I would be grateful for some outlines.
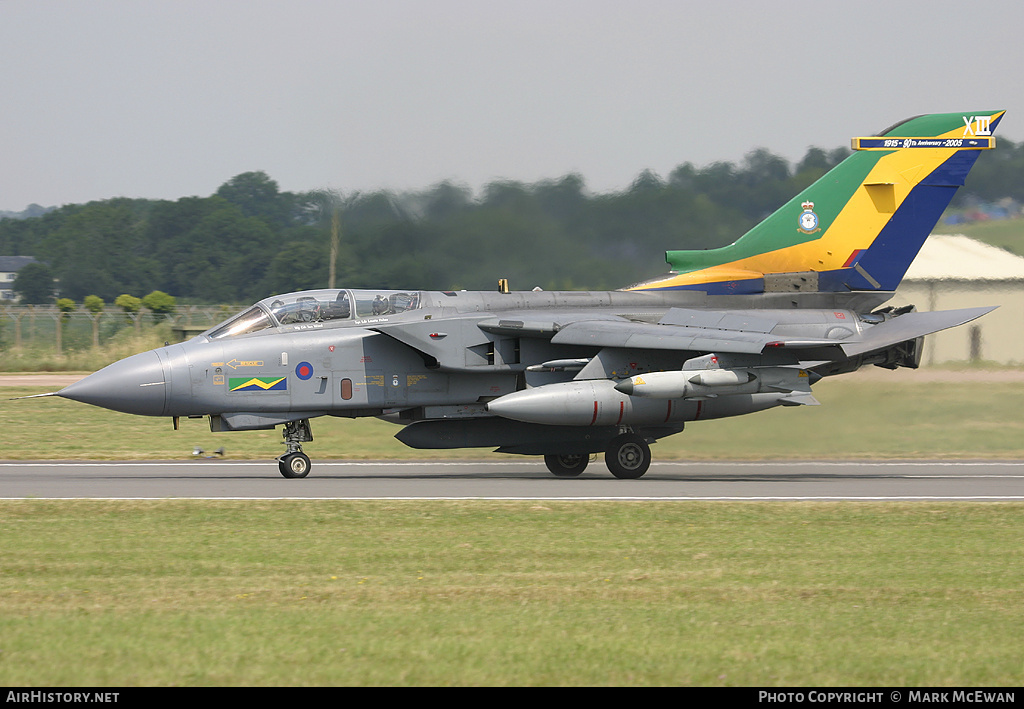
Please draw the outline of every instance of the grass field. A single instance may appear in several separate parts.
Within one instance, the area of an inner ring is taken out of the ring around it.
[[[1024,504],[733,503],[244,501],[67,502],[30,500],[0,503],[0,686],[361,685],[1017,686],[1024,675],[1024,551]]]
[[[683,433],[657,442],[652,449],[656,460],[686,459],[945,458],[1024,458],[1024,420],[1019,403],[1024,399],[1024,379],[1018,377],[986,383],[952,371],[939,381],[914,372],[904,375],[879,371],[880,376],[864,377],[859,373],[820,382],[813,391],[823,406],[783,408],[736,418],[690,424]],[[0,429],[3,439],[1,459],[188,459],[196,445],[209,452],[224,447],[229,459],[271,459],[283,452],[280,430],[210,434],[207,421],[182,419],[180,431],[173,431],[170,420],[120,414],[55,397],[17,401],[10,398],[48,391],[42,387],[5,387],[0,390]],[[324,417],[312,420],[314,441],[303,448],[313,459],[469,458],[495,457],[485,449],[450,451],[415,451],[392,438],[399,427],[376,419],[355,420]]]

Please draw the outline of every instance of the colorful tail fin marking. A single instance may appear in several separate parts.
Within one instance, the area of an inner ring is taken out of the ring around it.
[[[995,147],[995,139],[991,137],[1004,111],[924,115],[901,122],[877,136],[852,139],[854,153],[735,242],[723,248],[698,251],[668,251],[665,256],[673,271],[669,275],[633,286],[633,290],[689,289],[717,293],[758,293],[766,291],[765,279],[780,274],[805,275],[817,283],[809,290],[830,291],[894,291],[956,191],[962,185],[981,150]]]

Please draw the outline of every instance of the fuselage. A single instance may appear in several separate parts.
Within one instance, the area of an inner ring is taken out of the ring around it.
[[[617,380],[644,372],[679,368],[694,353],[682,351],[637,350],[552,342],[553,337],[566,323],[616,321],[657,324],[671,308],[733,308],[732,316],[771,317],[778,336],[842,339],[857,334],[864,323],[855,310],[841,305],[836,294],[767,294],[760,296],[712,296],[691,292],[544,292],[416,291],[332,289],[272,296],[187,342],[167,346],[123,360],[62,391],[61,396],[135,414],[178,417],[211,415],[221,429],[269,428],[286,421],[322,415],[354,416],[392,416],[406,421],[484,415],[487,402],[528,387],[578,379],[580,368],[536,372],[544,363],[562,360],[593,362],[602,351],[605,356],[593,378]],[[607,361],[618,354],[619,364]],[[868,306],[880,300],[876,293]]]

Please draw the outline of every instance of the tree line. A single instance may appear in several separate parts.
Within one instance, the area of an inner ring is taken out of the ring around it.
[[[336,261],[336,286],[424,289],[490,289],[503,277],[516,289],[613,289],[665,272],[664,250],[713,248],[729,244],[799,191],[812,183],[848,155],[849,150],[811,148],[795,165],[763,148],[752,151],[738,164],[723,161],[700,167],[685,162],[663,178],[649,171],[640,174],[626,190],[604,194],[589,194],[583,178],[574,174],[531,184],[508,181],[491,182],[478,193],[449,181],[415,193],[372,192],[343,195],[329,191],[285,192],[263,171],[236,175],[208,197],[185,197],[174,201],[119,198],[61,207],[33,218],[0,220],[0,254],[29,255],[42,262],[55,287],[45,303],[60,297],[81,303],[89,294],[111,303],[120,295],[160,292],[192,303],[245,303],[276,293],[329,286],[332,224],[339,233]],[[983,152],[954,205],[973,199],[988,201],[1009,197],[1024,203],[1024,145],[1001,139],[998,150]]]

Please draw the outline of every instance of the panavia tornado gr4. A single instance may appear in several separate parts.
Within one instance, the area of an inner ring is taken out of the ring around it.
[[[53,394],[117,411],[170,418],[208,416],[213,432],[283,428],[285,451],[277,463],[286,478],[305,478],[312,465],[301,447],[312,440],[311,418],[377,416],[402,426],[396,438],[419,450],[476,447],[543,457],[554,476],[578,476],[594,454],[603,453],[610,472],[618,478],[641,478],[651,462],[650,442],[681,432],[686,423],[746,414],[780,406],[816,405],[811,389],[820,379],[870,366],[917,368],[925,335],[979,318],[992,308],[929,312],[883,307],[982,150],[994,148],[993,132],[1004,112],[971,112],[915,116],[871,137],[854,138],[852,155],[729,246],[708,251],[667,251],[669,274],[613,292],[510,292],[502,282],[494,292],[331,289],[272,296],[185,343],[166,346],[119,361]]]

